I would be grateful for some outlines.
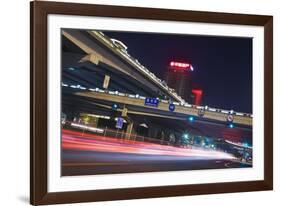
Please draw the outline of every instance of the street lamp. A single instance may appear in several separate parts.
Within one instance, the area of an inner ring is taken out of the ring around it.
[[[117,110],[118,106],[117,104],[113,104],[112,107],[112,109]]]

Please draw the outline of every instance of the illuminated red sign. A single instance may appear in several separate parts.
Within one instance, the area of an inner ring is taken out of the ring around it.
[[[170,63],[170,67],[172,67],[174,69],[178,69],[189,70],[193,71],[193,68],[191,64],[185,62],[181,62],[171,61]]]
[[[200,89],[192,89],[192,93],[194,94],[194,102],[192,102],[196,105],[201,105],[203,91]]]

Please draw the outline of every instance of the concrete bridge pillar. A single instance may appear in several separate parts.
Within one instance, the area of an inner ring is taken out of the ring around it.
[[[133,127],[134,125],[132,121],[130,122],[128,122],[127,128],[126,132],[125,139],[128,139],[129,140],[131,136],[133,129]]]
[[[127,140],[131,139],[131,135],[133,131],[134,123],[134,122],[128,115],[128,110],[124,104],[124,107],[122,111],[122,115],[121,115],[125,120],[126,118],[127,123],[128,123],[126,131],[125,139],[129,139]]]

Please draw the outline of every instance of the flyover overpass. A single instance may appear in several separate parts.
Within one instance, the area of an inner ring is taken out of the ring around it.
[[[127,117],[132,120],[131,129],[128,129],[128,126],[124,128],[127,133],[136,134],[136,130],[142,122],[146,121],[149,128],[149,138],[156,138],[155,134],[163,129],[180,133],[187,131],[192,135],[221,138],[235,142],[239,142],[252,137],[251,116],[244,116],[233,114],[234,118],[233,122],[234,128],[229,128],[229,122],[226,121],[227,114],[220,111],[211,111],[215,108],[209,108],[205,109],[206,116],[199,116],[198,112],[200,108],[193,105],[177,105],[174,112],[168,111],[168,102],[160,102],[157,108],[144,105],[145,98],[142,96],[136,97],[135,95],[119,93],[115,91],[106,91],[99,89],[86,88],[81,86],[69,85],[64,84],[63,89],[63,94],[62,99],[64,111],[70,115],[69,121],[72,121],[71,117],[79,117],[79,114],[84,114],[103,117],[107,116],[112,118],[121,117],[125,106],[127,110]],[[66,111],[75,111],[74,116]],[[188,121],[191,115],[195,119],[192,121]],[[113,109],[113,104],[118,104],[117,108]],[[134,131],[131,131],[132,127],[134,127]],[[215,113],[215,117],[211,115]],[[184,111],[182,113],[178,111]]]
[[[149,109],[149,114],[159,114],[159,110],[163,115],[161,116],[168,118],[171,116],[176,117],[193,116],[210,121],[214,121],[226,122],[228,114],[219,112],[215,112],[204,109],[204,115],[202,116],[199,115],[199,110],[201,110],[201,107],[197,108],[194,106],[188,107],[190,106],[179,105],[175,106],[175,110],[173,112],[169,111],[169,103],[160,102],[157,108],[152,107],[144,105],[144,99],[134,97],[125,96],[121,96],[113,94],[96,92],[93,91],[89,92],[78,92],[74,94],[81,96],[89,97],[94,99],[98,99],[103,101],[107,101],[124,104],[125,105],[131,105],[145,108]],[[252,118],[248,116],[243,116],[233,115],[233,123],[246,126],[252,126]]]
[[[62,29],[62,35],[86,53],[86,55],[80,59],[79,63],[88,62],[95,65],[102,66],[107,66],[113,68],[117,71],[121,73],[122,75],[127,76],[133,80],[137,83],[139,87],[147,88],[154,93],[154,96],[168,97],[166,98],[179,102],[185,102],[171,87],[170,89],[167,84],[157,77],[145,67],[132,57],[125,51],[119,47],[118,47],[107,37],[100,32],[94,31],[84,31],[68,29]]]

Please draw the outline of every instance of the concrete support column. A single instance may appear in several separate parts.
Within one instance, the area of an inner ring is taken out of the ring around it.
[[[134,126],[133,122],[129,122],[127,126],[126,134],[125,139],[130,139],[131,134],[133,130],[133,124]]]

